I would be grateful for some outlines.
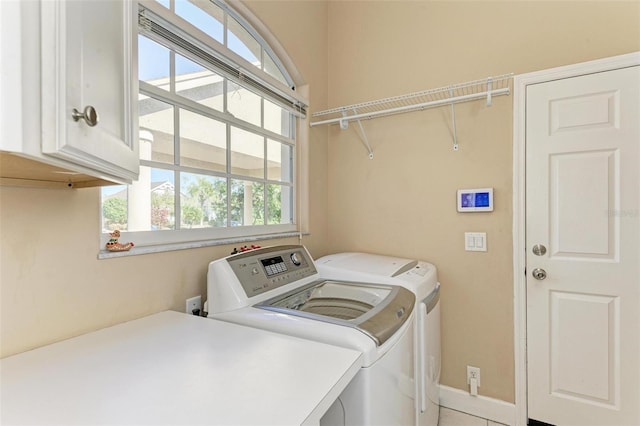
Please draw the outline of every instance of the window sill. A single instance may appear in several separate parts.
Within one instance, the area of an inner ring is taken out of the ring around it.
[[[224,245],[248,243],[259,241],[274,239],[296,237],[301,238],[301,236],[310,234],[295,232],[284,232],[282,233],[262,235],[251,237],[241,237],[210,240],[163,244],[144,246],[135,246],[128,251],[117,252],[113,252],[105,250],[100,250],[98,254],[98,259],[107,259],[132,256],[158,253],[179,250],[192,249]]]

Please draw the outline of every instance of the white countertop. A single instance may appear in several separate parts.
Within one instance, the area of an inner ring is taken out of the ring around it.
[[[0,360],[0,423],[4,425],[18,424],[75,425],[169,425],[286,425],[317,424],[320,418],[359,370],[363,355],[355,351],[204,318],[168,311],[101,330]]]

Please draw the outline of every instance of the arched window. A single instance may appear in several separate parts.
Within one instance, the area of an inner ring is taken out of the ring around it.
[[[214,244],[271,235],[283,236],[296,231],[296,190],[295,186],[296,120],[306,114],[305,100],[296,93],[292,79],[267,43],[245,20],[226,3],[216,0],[159,0],[140,4],[138,47],[140,155],[140,179],[131,185],[105,188],[102,192],[103,236],[114,229],[124,230],[122,238],[137,242],[138,246],[161,244]]]

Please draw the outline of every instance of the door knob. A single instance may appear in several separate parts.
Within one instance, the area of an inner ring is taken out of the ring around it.
[[[540,280],[544,280],[547,276],[547,274],[545,270],[540,268],[536,268],[532,271],[532,275],[535,279]]]
[[[98,115],[96,110],[93,106],[89,105],[85,107],[83,112],[79,112],[76,108],[73,109],[72,116],[73,120],[76,122],[83,118],[88,126],[93,127],[98,124]]]

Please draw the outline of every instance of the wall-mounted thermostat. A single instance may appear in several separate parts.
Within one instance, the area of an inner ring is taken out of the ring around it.
[[[483,188],[479,189],[462,189],[457,191],[457,212],[482,212],[493,211],[493,188]]]

